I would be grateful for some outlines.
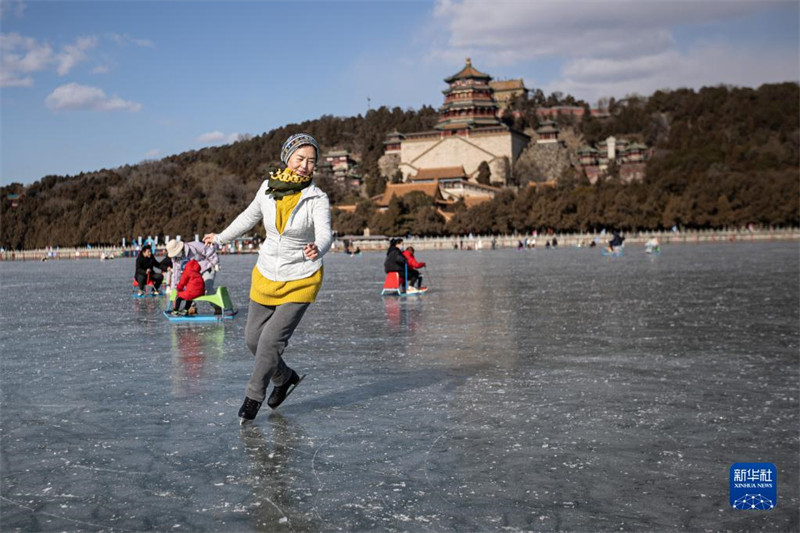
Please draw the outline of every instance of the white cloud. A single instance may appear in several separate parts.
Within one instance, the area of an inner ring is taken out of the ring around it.
[[[2,62],[0,66],[0,87],[10,87],[29,86],[33,85],[33,79],[30,74],[47,69],[55,61],[53,51],[49,44],[37,42],[34,38],[25,37],[17,33],[0,34],[0,54],[2,54]]]
[[[589,100],[603,96],[622,96],[634,92],[648,94],[660,88],[693,87],[723,83],[753,86],[763,83],[799,79],[800,61],[797,46],[770,49],[757,45],[752,35],[738,42],[694,42],[689,44],[676,42],[677,28],[697,28],[703,25],[743,18],[765,10],[792,6],[791,2],[778,3],[753,0],[727,1],[626,0],[613,2],[531,1],[437,0],[433,19],[444,31],[435,43],[429,59],[461,65],[465,56],[471,56],[478,67],[491,73],[492,67],[505,66],[528,68],[523,65],[544,60],[561,67],[553,81],[550,67],[549,79],[536,82],[547,92],[561,91]],[[796,15],[796,10],[786,9],[789,16]],[[525,78],[530,84],[537,76]]]
[[[196,141],[202,144],[215,144],[224,141],[226,137],[224,133],[220,131],[214,131],[212,132],[204,133],[197,138]]]
[[[163,150],[159,149],[152,149],[145,153],[144,156],[147,159],[158,159],[162,157],[165,153]]]
[[[97,38],[91,36],[78,38],[75,43],[62,46],[61,51],[56,54],[49,43],[42,43],[33,38],[23,36],[17,33],[0,34],[0,52],[2,56],[2,64],[0,68],[0,87],[19,86],[33,86],[33,78],[29,75],[55,67],[58,74],[62,76],[67,74],[77,65],[87,59],[87,51],[95,47],[98,42]]]
[[[0,52],[2,56],[0,67],[0,87],[28,87],[33,85],[34,79],[31,74],[47,70],[54,69],[59,76],[64,76],[70,73],[75,67],[89,59],[89,52],[100,44],[100,39],[95,36],[83,36],[76,39],[73,43],[62,45],[57,53],[51,44],[15,33],[0,34]],[[132,44],[143,47],[152,47],[153,43],[146,39],[135,39],[127,35],[112,34],[110,38],[119,44]],[[109,67],[101,65],[93,68],[89,73],[96,74],[109,72]]]
[[[118,34],[114,33],[109,35],[111,39],[118,44],[123,46],[131,44],[141,47],[147,47],[151,48],[154,47],[154,43],[148,39],[144,39],[134,38],[127,34]]]
[[[672,72],[682,60],[676,51],[667,51],[660,54],[621,59],[599,58],[579,58],[566,63],[562,73],[565,78],[583,82],[604,83],[615,81],[625,81],[644,78],[656,75],[661,72]]]
[[[62,51],[55,57],[58,62],[57,72],[60,76],[64,76],[79,63],[85,61],[87,56],[86,51],[96,46],[98,42],[97,37],[79,37],[75,44],[62,46]]]
[[[0,20],[4,19],[10,16],[13,16],[17,18],[23,18],[26,5],[22,0],[2,0],[0,3]]]
[[[0,70],[0,88],[9,87],[29,87],[33,86],[33,78],[30,76],[21,77],[18,75],[4,70]]]
[[[685,54],[670,51],[660,55],[619,61],[578,59],[567,64],[562,73],[563,77],[549,83],[543,88],[546,93],[559,91],[585,99],[592,103],[604,96],[620,97],[633,93],[648,95],[659,89],[695,88],[725,84],[740,86],[757,86],[761,84],[800,80],[799,52],[780,54],[771,49],[748,46],[734,46],[723,43],[707,43]]]
[[[98,88],[71,83],[56,88],[45,100],[47,107],[52,110],[76,110],[109,111],[124,110],[137,113],[142,107],[140,103],[124,100],[116,96],[108,98],[104,91]]]
[[[491,55],[499,51],[513,56],[515,60],[533,59],[552,56],[567,57],[630,57],[642,54],[650,55],[664,50],[673,44],[672,29],[679,24],[696,24],[745,15],[763,8],[764,4],[754,0],[731,2],[710,1],[690,2],[648,0],[609,2],[583,2],[505,1],[487,2],[483,0],[439,0],[433,14],[449,32],[448,49],[452,51],[482,50]]]
[[[252,137],[248,134],[242,134],[237,132],[229,134],[226,134],[220,131],[216,130],[211,132],[205,133],[196,138],[195,141],[201,144],[209,145],[224,144],[231,144]]]

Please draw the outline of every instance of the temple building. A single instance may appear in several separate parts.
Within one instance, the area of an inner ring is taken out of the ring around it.
[[[345,151],[332,151],[323,155],[318,165],[318,173],[330,176],[339,184],[346,187],[347,189],[357,191],[361,188],[362,180],[358,170],[358,162],[354,160],[349,152]]]
[[[393,196],[403,196],[412,192],[421,192],[431,198],[439,213],[448,221],[453,215],[453,210],[458,202],[462,201],[469,207],[491,199],[498,193],[501,189],[468,180],[463,166],[421,169],[408,183],[387,184],[385,192],[373,198],[380,212],[388,207]]]
[[[491,81],[489,84],[493,90],[495,99],[498,103],[501,110],[505,109],[509,102],[516,97],[527,101],[529,91],[524,85],[524,81],[520,78],[511,80]]]
[[[530,137],[503,124],[498,117],[500,107],[491,84],[491,76],[477,70],[468,57],[465,66],[457,73],[444,79],[449,87],[443,91],[444,102],[440,109],[440,118],[433,131],[404,134],[396,131],[389,134],[384,142],[385,152],[379,164],[384,175],[393,176],[398,169],[402,174],[404,182],[410,182],[421,170],[463,166],[466,181],[475,182],[482,162],[489,164],[491,185],[499,187],[507,185],[511,168],[529,142]]]
[[[469,180],[463,166],[458,167],[445,167],[420,170],[410,181],[415,184],[421,184],[436,183],[444,200],[454,202],[464,198],[474,198],[479,197],[485,200],[493,198],[501,189]]]
[[[449,84],[449,88],[443,91],[445,98],[444,103],[440,110],[439,123],[434,127],[438,130],[457,132],[484,127],[496,127],[501,124],[497,116],[497,112],[500,107],[494,96],[494,90],[489,84],[491,77],[479,71],[473,67],[469,58],[467,58],[465,67],[455,75],[445,78],[445,82]]]
[[[558,127],[556,122],[552,121],[544,121],[536,131],[537,136],[536,143],[539,144],[564,144],[558,138],[560,130]]]
[[[388,207],[391,200],[394,196],[402,197],[413,192],[421,192],[432,199],[434,205],[440,213],[444,210],[447,204],[442,195],[437,182],[423,184],[407,183],[387,184],[385,191],[381,194],[374,197],[372,199],[378,207],[378,211],[384,211]]]
[[[597,148],[582,146],[577,152],[579,169],[583,171],[591,183],[595,183],[599,177],[606,175],[610,162],[614,161],[618,165],[620,178],[625,182],[640,180],[644,177],[646,162],[651,156],[652,150],[646,146],[636,142],[632,143],[624,139],[619,139],[611,136],[597,144]]]
[[[570,153],[565,141],[559,138],[561,130],[555,121],[543,121],[535,131],[536,140],[528,148],[524,157],[529,163],[533,162],[540,175],[548,181],[558,180],[565,170],[573,166]]]

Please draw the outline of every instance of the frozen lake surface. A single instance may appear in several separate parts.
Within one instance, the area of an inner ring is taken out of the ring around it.
[[[383,254],[326,256],[324,287],[284,353],[289,365],[309,376],[276,413],[265,406],[253,425],[240,427],[236,415],[253,362],[243,340],[250,272],[257,256],[224,256],[216,284],[228,286],[241,315],[228,324],[172,325],[160,315],[163,300],[130,298],[133,260],[0,263],[2,294],[0,448],[2,531],[671,531],[676,530],[799,531],[800,247],[795,243],[671,246],[654,258],[631,246],[621,258],[602,257],[598,249],[446,251],[417,253],[428,265],[426,296],[404,300],[380,297]],[[734,462],[772,462],[779,468],[778,506],[770,511],[739,511],[729,508],[728,470]]]

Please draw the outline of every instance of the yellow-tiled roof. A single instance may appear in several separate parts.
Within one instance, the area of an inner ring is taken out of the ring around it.
[[[448,167],[424,168],[419,170],[416,175],[411,178],[412,181],[419,181],[454,178],[467,178],[467,176],[463,166],[452,166]]]
[[[419,191],[437,200],[441,199],[438,183],[436,181],[428,183],[409,183],[387,184],[386,189],[380,197],[375,199],[378,206],[384,207],[388,206],[390,201],[393,196],[397,196],[402,197],[412,192]]]

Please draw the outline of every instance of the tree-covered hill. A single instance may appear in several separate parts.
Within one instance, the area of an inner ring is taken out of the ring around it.
[[[640,229],[737,227],[752,223],[759,225],[800,226],[800,87],[797,83],[767,84],[757,89],[721,87],[657,92],[648,98],[631,97],[620,103],[610,102],[610,119],[559,117],[561,128],[572,127],[587,142],[596,142],[611,135],[645,142],[655,151],[642,182],[626,184],[613,175],[591,186],[577,171],[561,177],[557,187],[523,187],[515,194],[509,191],[469,210],[463,206],[447,224],[419,211],[430,207],[419,200],[394,202],[389,208],[391,215],[377,213],[365,203],[354,213],[335,213],[338,228],[345,233],[357,233],[365,226],[390,234],[446,234],[527,232],[545,227],[565,231],[599,230],[603,228]],[[518,129],[537,126],[535,99],[513,104],[517,116],[510,119]]]
[[[335,149],[348,150],[361,158],[361,171],[369,187],[380,187],[377,164],[382,152],[386,133],[395,129],[406,132],[430,130],[437,121],[436,110],[427,106],[417,111],[381,107],[362,116],[344,118],[327,116],[297,124],[290,124],[255,137],[224,146],[186,152],[159,160],[67,177],[47,176],[28,186],[17,184],[2,187],[2,228],[0,244],[10,249],[81,245],[88,243],[117,244],[124,237],[130,239],[140,235],[192,235],[220,229],[249,204],[267,172],[278,167],[281,145],[290,134],[300,131],[309,132],[319,141],[323,152]],[[12,207],[8,194],[22,194],[17,207]],[[341,200],[333,191],[329,191],[333,201]]]
[[[395,201],[387,213],[377,213],[369,201],[363,198],[355,213],[334,212],[334,226],[341,233],[356,233],[368,226],[375,232],[425,234],[528,231],[546,226],[565,231],[617,226],[624,229],[680,226],[706,228],[754,223],[768,225],[800,225],[800,88],[797,83],[767,84],[757,89],[718,87],[657,92],[646,99],[633,97],[611,105],[612,116],[606,119],[586,118],[574,123],[564,118],[561,127],[571,127],[588,143],[613,135],[644,141],[655,150],[642,183],[622,184],[613,175],[593,186],[578,174],[564,176],[555,189],[526,187],[506,191],[491,201],[468,210],[464,205],[446,225],[424,196]],[[11,249],[113,243],[140,235],[192,235],[220,229],[248,204],[267,172],[277,166],[281,143],[292,133],[303,130],[317,137],[324,152],[338,148],[356,154],[370,194],[381,190],[384,180],[377,168],[386,134],[391,131],[411,132],[431,129],[437,120],[436,110],[427,106],[417,111],[381,108],[356,117],[324,117],[298,124],[293,124],[229,145],[182,153],[159,160],[67,177],[48,176],[26,187],[16,183],[2,188],[1,245]],[[536,127],[536,99],[515,103],[514,127]],[[334,202],[352,201],[328,183],[322,183]],[[14,208],[8,194],[21,195]]]

